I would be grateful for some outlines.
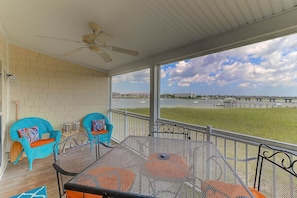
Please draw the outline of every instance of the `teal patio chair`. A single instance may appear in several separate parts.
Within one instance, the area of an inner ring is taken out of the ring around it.
[[[85,130],[88,134],[90,139],[93,140],[94,138],[98,138],[101,143],[108,143],[106,144],[110,145],[111,136],[112,136],[113,125],[111,124],[106,116],[100,113],[95,112],[87,115],[83,118],[82,124]]]
[[[19,142],[23,147],[21,152],[13,164],[17,164],[23,152],[25,152],[28,159],[29,165],[29,170],[32,170],[33,159],[37,159],[44,158],[48,156],[53,153],[53,147],[56,143],[60,141],[62,134],[60,130],[54,130],[52,126],[48,121],[41,118],[35,117],[24,118],[19,120],[12,124],[10,131],[10,136],[12,141]]]

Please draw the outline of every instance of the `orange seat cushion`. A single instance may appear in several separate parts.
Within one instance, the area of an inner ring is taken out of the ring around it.
[[[202,183],[202,192],[204,192],[205,193],[207,198],[223,198],[227,197],[224,195],[226,195],[231,198],[235,198],[241,196],[249,196],[248,192],[247,192],[243,186],[237,184],[233,184],[220,181],[209,180]],[[253,194],[255,198],[266,198],[266,196],[260,192],[253,188],[249,188],[250,190]]]
[[[189,166],[186,161],[186,160],[183,156],[176,154],[172,154],[168,153],[165,155],[168,155],[168,159],[164,160],[159,158],[160,153],[154,153],[150,155],[145,164],[145,168],[148,173],[152,175],[165,178],[169,178],[180,179],[184,178],[189,174],[190,170]]]
[[[99,185],[102,188],[119,191],[126,192],[130,189],[134,181],[135,177],[135,173],[127,169],[126,169],[111,167],[103,166],[105,167],[98,167],[88,171],[88,172],[85,173],[92,176],[92,177],[96,177]],[[82,183],[92,186],[96,186],[93,180],[88,178],[82,178]]]
[[[30,143],[30,145],[32,148],[40,146],[46,144],[56,141],[55,140],[54,138],[49,138],[47,139],[40,139],[34,142]]]
[[[97,183],[101,187],[99,188],[103,188],[112,190],[125,192],[129,191],[135,179],[135,173],[130,170],[126,169],[111,167],[103,166],[105,167],[98,167],[90,170],[84,173],[84,174],[77,178],[77,183],[83,185],[91,186],[95,187]],[[97,195],[70,190],[66,191],[67,198],[99,198],[103,197],[101,195]],[[93,181],[96,180],[98,181]]]
[[[78,191],[67,190],[66,193],[66,198],[100,198],[104,197],[100,195],[96,195],[87,193],[78,192]]]
[[[105,134],[108,133],[108,130],[102,130],[100,131],[92,131],[92,134],[95,135]]]

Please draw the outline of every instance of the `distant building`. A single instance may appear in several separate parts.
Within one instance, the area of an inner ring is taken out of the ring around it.
[[[228,98],[224,98],[224,103],[227,104],[235,104],[236,102],[236,98],[230,97],[226,97]]]
[[[122,94],[118,92],[112,92],[112,97],[115,98],[121,97]]]
[[[130,93],[129,93],[131,97],[136,98],[147,98],[151,95],[148,93],[143,93],[137,92],[133,93],[134,92]]]
[[[176,98],[196,98],[196,94],[194,93],[177,93],[173,94]]]
[[[113,92],[112,95],[113,98],[149,98],[150,94],[149,93],[135,92],[125,93]],[[198,96],[194,93],[192,92],[188,93],[182,93],[166,94],[162,94],[161,98],[162,97],[167,98],[195,98]]]
[[[148,93],[142,93],[138,92],[132,93],[134,92],[130,93],[123,93],[113,92],[112,95],[113,98],[149,98],[150,94]]]

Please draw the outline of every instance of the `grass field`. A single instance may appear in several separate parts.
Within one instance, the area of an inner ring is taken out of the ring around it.
[[[233,108],[215,109],[193,108],[161,108],[161,118],[164,118],[204,126],[210,125],[214,128],[255,136],[296,144],[297,142],[297,108]],[[148,115],[149,110],[146,108],[139,108],[135,109],[126,109],[131,112]]]

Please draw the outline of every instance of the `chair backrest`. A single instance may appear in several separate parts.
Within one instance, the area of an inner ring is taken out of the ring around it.
[[[92,129],[92,120],[98,120],[103,119],[105,120],[105,124],[110,124],[110,123],[107,117],[104,115],[100,113],[94,112],[95,113],[91,113],[85,116],[82,122],[83,127],[85,128],[87,132],[90,132]]]
[[[255,188],[263,193],[268,197],[280,197],[284,198],[288,197],[297,197],[297,154],[291,151],[284,150],[277,148],[271,147],[262,143],[259,147],[257,164],[254,184],[254,188]],[[275,184],[277,185],[271,185],[274,183],[271,181],[276,181]]]
[[[82,132],[83,133],[76,134],[68,137],[63,141],[54,145],[54,161],[55,161],[53,165],[56,170],[57,175],[57,179],[60,196],[61,198],[64,193],[65,195],[64,188],[64,183],[70,180],[75,175],[83,170],[95,161],[96,161],[96,151],[95,144],[91,144],[91,141],[86,133]]]
[[[40,139],[43,134],[54,130],[51,124],[46,120],[41,118],[35,117],[28,117],[19,120],[12,124],[11,128],[10,129],[10,135],[12,140],[19,138],[18,130],[20,129],[34,127],[34,126],[38,126],[38,128]]]
[[[190,129],[185,126],[169,123],[157,123],[152,126],[151,133],[150,135],[156,137],[164,138],[181,139],[191,139],[189,134],[190,130]]]

